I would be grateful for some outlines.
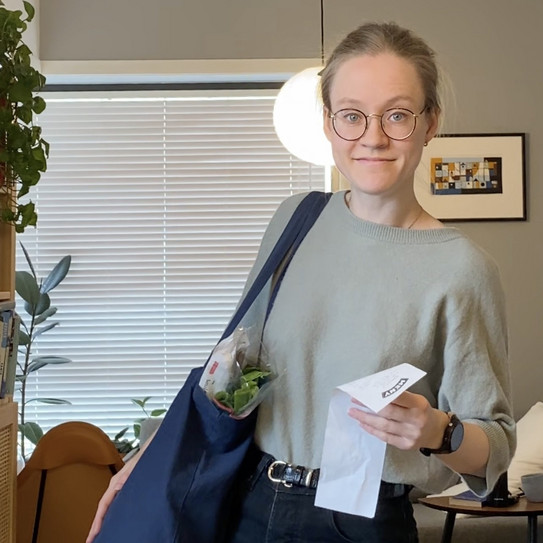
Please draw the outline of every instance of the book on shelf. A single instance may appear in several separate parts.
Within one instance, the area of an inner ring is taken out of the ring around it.
[[[5,377],[0,385],[0,397],[8,397],[12,398],[14,393],[16,377],[19,340],[19,333],[20,319],[19,315],[15,312],[12,322],[12,334],[10,347],[8,355],[7,365],[5,369]]]
[[[12,351],[13,326],[15,311],[13,308],[13,302],[2,302],[0,306],[0,398],[4,397],[6,393],[7,378],[10,356]]]

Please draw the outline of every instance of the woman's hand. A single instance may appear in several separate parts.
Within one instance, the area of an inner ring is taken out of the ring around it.
[[[360,423],[361,427],[369,433],[389,444],[403,450],[418,449],[422,447],[435,448],[440,446],[445,429],[449,421],[447,414],[432,407],[424,396],[405,391],[391,403],[377,413],[369,412],[353,406],[349,411],[349,415]],[[354,399],[355,404],[362,405]]]
[[[138,453],[131,458],[118,473],[111,478],[109,485],[99,502],[95,516],[85,543],[91,543],[100,531],[102,526],[105,515],[115,497],[122,488],[140,458],[152,441],[157,432],[156,429],[141,447]]]
[[[389,444],[403,450],[419,449],[423,447],[433,449],[439,448],[443,440],[444,433],[449,420],[448,414],[432,407],[424,396],[405,391],[395,400],[377,413],[369,412],[358,407],[352,407],[349,411],[349,415],[359,422],[360,426],[369,433]],[[464,422],[464,438],[458,450],[453,453],[436,455],[441,461],[457,473],[472,474],[484,478],[490,451],[489,438],[479,425]],[[353,399],[353,403],[363,407],[359,402]]]
[[[86,540],[86,543],[91,543],[100,531],[106,513],[113,500],[119,491],[121,490],[133,469],[136,463],[133,458],[117,473],[111,478],[109,485],[99,502],[96,513]]]

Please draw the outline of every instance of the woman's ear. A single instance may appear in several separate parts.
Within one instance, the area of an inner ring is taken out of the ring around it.
[[[324,105],[323,110],[323,126],[325,135],[328,140],[331,141],[332,133],[333,129],[332,124],[332,119],[331,119],[329,110]]]
[[[427,126],[425,142],[428,143],[437,133],[439,126],[440,111],[434,107],[432,110],[426,113],[428,126]]]

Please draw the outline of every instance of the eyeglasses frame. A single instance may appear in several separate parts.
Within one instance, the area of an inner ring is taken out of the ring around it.
[[[423,113],[429,109],[428,106],[424,106],[422,110],[417,114],[416,114],[407,108],[399,107],[390,108],[384,111],[383,114],[367,114],[355,108],[343,108],[333,113],[329,113],[328,117],[332,120],[332,126],[336,135],[345,141],[356,141],[364,136],[368,129],[370,118],[375,117],[380,119],[380,127],[384,134],[390,139],[397,141],[402,141],[410,137],[415,131],[417,124],[417,120]],[[413,116],[415,122],[414,123],[413,128],[409,134],[401,138],[395,138],[388,135],[383,126],[383,122],[382,120],[386,113],[395,110],[400,110],[408,112]],[[365,128],[361,135],[352,139],[341,136],[338,132],[335,125],[335,118],[341,111],[354,111],[361,114],[365,119]]]

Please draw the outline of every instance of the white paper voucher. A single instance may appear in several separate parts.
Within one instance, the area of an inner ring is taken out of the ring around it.
[[[386,444],[382,441],[364,431],[357,422],[348,415],[348,411],[353,405],[351,399],[355,398],[374,412],[378,412],[425,375],[425,372],[409,364],[404,363],[361,379],[337,387],[332,394],[325,433],[320,475],[316,494],[315,505],[337,511],[373,518],[375,514],[385,455]]]

